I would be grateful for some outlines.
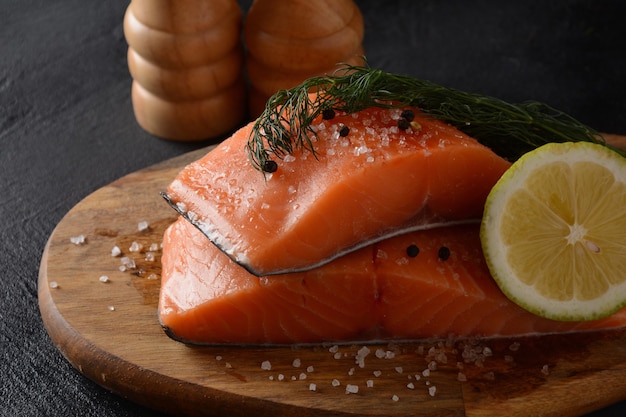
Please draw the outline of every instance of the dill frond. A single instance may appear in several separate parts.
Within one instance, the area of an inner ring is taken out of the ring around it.
[[[447,122],[490,148],[499,155],[512,161],[529,151],[549,142],[584,141],[605,144],[600,133],[564,113],[540,102],[529,102],[514,104],[495,98],[449,88],[424,80],[402,75],[388,73],[365,66],[344,65],[334,75],[313,77],[292,89],[279,91],[269,99],[264,110],[254,124],[247,145],[251,163],[262,172],[272,158],[281,158],[292,152],[294,148],[305,148],[315,154],[313,142],[315,134],[311,127],[314,120],[328,109],[353,113],[373,106],[391,108],[407,106],[417,107],[424,113],[434,118]],[[626,152],[613,148],[617,152],[626,158]]]

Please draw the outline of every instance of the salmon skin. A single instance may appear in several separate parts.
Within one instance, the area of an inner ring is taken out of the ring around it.
[[[169,336],[179,341],[192,344],[303,344],[426,339],[441,337],[506,337],[614,328],[626,325],[626,309],[602,320],[583,322],[559,322],[539,317],[523,309],[507,299],[500,291],[489,273],[481,250],[478,225],[463,225],[413,232],[397,236],[350,253],[314,270],[271,277],[256,277],[240,267],[213,245],[190,223],[180,217],[164,234],[162,264],[162,283],[158,311],[161,324]]]
[[[202,158],[185,167],[170,184],[163,197],[232,259],[258,277],[316,268],[349,252],[407,231],[471,222],[480,220],[486,196],[510,163],[455,128],[421,114],[418,109],[369,108],[357,113],[336,115],[332,120],[317,119],[311,126],[317,135],[314,141],[315,154],[306,149],[295,148],[292,153],[276,160],[277,168],[274,173],[263,173],[255,169],[249,159],[247,145],[253,123],[242,128]],[[414,117],[411,123],[400,128],[403,111],[410,111]]]

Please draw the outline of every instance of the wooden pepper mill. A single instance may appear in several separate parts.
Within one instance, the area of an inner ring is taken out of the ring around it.
[[[306,79],[316,75],[331,74],[338,69],[338,64],[345,63],[356,65],[364,65],[362,44],[364,33],[364,27],[362,15],[357,5],[351,0],[254,0],[248,12],[244,26],[244,37],[248,54],[246,60],[248,75],[250,83],[249,98],[249,109],[252,117],[258,116],[262,111],[268,98],[280,89],[287,89],[299,85]]]
[[[242,11],[235,0],[131,0],[124,19],[124,31],[128,45],[128,67],[133,78],[132,99],[135,116],[141,127],[155,136],[173,140],[190,141],[214,138],[227,133],[237,127],[244,119],[246,112],[246,90],[243,66],[243,48],[241,43]]]

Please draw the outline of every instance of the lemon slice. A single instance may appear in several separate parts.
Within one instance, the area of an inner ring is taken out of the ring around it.
[[[548,144],[526,154],[511,166],[493,188],[486,201],[481,230],[481,240],[485,257],[492,275],[503,292],[509,299],[531,312],[543,317],[564,321],[582,321],[598,319],[610,315],[626,305],[626,158],[599,144],[578,142]]]

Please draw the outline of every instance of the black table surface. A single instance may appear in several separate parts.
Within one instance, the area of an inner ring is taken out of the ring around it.
[[[128,71],[122,21],[129,0],[0,0],[0,317],[0,415],[5,416],[144,416],[160,414],[129,402],[86,379],[68,363],[51,342],[43,326],[37,302],[37,279],[40,260],[46,241],[65,213],[91,192],[129,173],[210,143],[179,143],[157,139],[144,132],[134,119],[130,97],[131,78]],[[404,0],[357,0],[365,19],[365,51],[371,66],[431,80],[452,87],[483,93],[515,102],[538,99],[564,111],[603,132],[626,134],[626,2],[619,0],[526,1],[472,0]],[[626,401],[590,414],[596,417],[626,415]],[[251,1],[242,1],[242,6],[246,11]]]

